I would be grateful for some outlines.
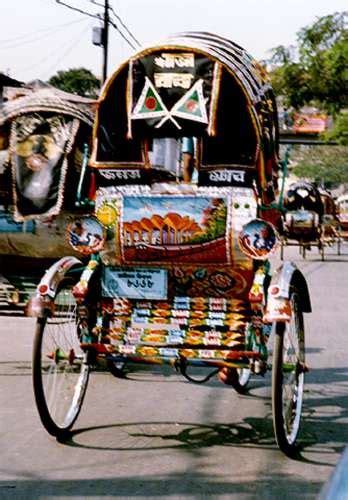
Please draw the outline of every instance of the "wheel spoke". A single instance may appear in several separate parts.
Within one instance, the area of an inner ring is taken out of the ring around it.
[[[61,289],[55,299],[55,310],[54,317],[39,321],[35,340],[33,365],[34,390],[39,413],[42,421],[48,432],[57,436],[71,427],[76,419],[80,410],[88,381],[89,368],[86,362],[86,356],[81,349],[78,334],[76,316],[76,303],[71,291],[74,282],[70,279]]]
[[[302,402],[304,382],[304,334],[302,313],[299,308],[298,299],[297,294],[293,293],[291,297],[291,307],[292,311],[290,323],[276,323],[276,337],[275,342],[272,381],[273,415],[274,428],[277,440],[279,446],[285,453],[290,455],[294,450],[295,444],[299,431],[300,422],[302,407]]]

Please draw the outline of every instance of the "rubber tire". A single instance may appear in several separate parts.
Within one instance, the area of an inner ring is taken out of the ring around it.
[[[48,407],[43,384],[42,375],[42,342],[45,334],[48,318],[44,317],[37,320],[33,347],[32,370],[32,377],[35,400],[37,408],[42,424],[49,434],[59,439],[65,439],[68,435],[80,412],[82,406],[88,383],[89,377],[89,368],[87,364],[81,364],[81,374],[83,366],[85,373],[83,382],[79,388],[78,399],[78,404],[66,425],[58,425],[52,416]],[[55,299],[59,293],[68,286],[71,287],[77,282],[77,278],[64,278],[60,284]]]
[[[127,361],[119,362],[115,363],[114,361],[108,359],[107,364],[108,369],[113,376],[117,378],[126,378],[126,369]]]
[[[321,261],[325,261],[325,244],[324,239],[320,239],[318,245],[319,252],[321,257]]]
[[[298,446],[296,442],[299,432],[302,407],[302,401],[304,389],[304,345],[304,331],[303,314],[301,310],[297,293],[293,290],[291,297],[295,304],[295,317],[297,317],[297,324],[296,333],[299,338],[299,360],[302,365],[302,371],[296,370],[296,380],[298,376],[303,377],[300,387],[300,393],[296,400],[296,417],[298,421],[296,425],[295,435],[291,436],[291,441],[285,428],[285,421],[283,413],[283,370],[282,372],[283,359],[284,337],[288,323],[278,322],[275,325],[275,333],[273,357],[272,370],[272,403],[273,425],[276,440],[280,450],[290,457],[295,456],[298,452]]]
[[[241,394],[245,394],[247,392],[247,388],[251,373],[250,369],[246,368],[241,369],[233,368],[228,368],[228,381],[224,383],[233,387],[237,393]]]

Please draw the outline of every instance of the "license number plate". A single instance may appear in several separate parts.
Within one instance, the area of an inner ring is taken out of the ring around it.
[[[135,299],[148,299],[161,300],[167,298],[167,270],[161,269],[135,268],[117,268],[110,266],[103,268],[102,289],[102,296],[111,298],[120,297]]]

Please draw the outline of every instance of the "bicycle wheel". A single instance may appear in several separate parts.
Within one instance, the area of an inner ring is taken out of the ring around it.
[[[33,349],[33,383],[36,405],[43,425],[49,434],[59,438],[64,436],[74,423],[81,409],[89,378],[89,367],[87,363],[86,354],[81,350],[77,332],[76,303],[72,293],[72,288],[77,279],[65,278],[60,285],[54,301],[55,305],[54,317],[38,318]]]
[[[126,370],[127,360],[121,360],[115,361],[111,358],[107,360],[107,366],[111,374],[117,378],[125,378],[126,376]]]
[[[277,322],[275,325],[275,335],[272,372],[272,402],[273,424],[276,440],[279,447],[286,455],[293,456],[296,451],[296,441],[299,432],[303,398],[304,384],[305,359],[304,346],[304,331],[303,314],[300,307],[298,294],[294,290],[290,298],[292,309],[292,313],[290,322],[284,323]]]
[[[241,394],[245,394],[246,393],[251,374],[251,370],[248,368],[243,368],[235,370],[237,371],[237,376],[234,382],[233,386],[236,391]]]
[[[302,243],[302,255],[303,259],[306,259],[306,249],[307,249],[306,245]]]
[[[321,258],[322,261],[326,260],[325,259],[325,242],[323,238],[320,238],[318,244],[318,248]]]
[[[341,239],[339,235],[337,237],[336,235],[337,247],[337,255],[340,256],[341,254]]]

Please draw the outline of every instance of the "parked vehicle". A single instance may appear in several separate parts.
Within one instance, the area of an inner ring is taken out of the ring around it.
[[[71,214],[92,210],[88,203],[83,203],[83,177],[87,167],[88,152],[91,142],[94,113],[93,107],[94,101],[60,91],[52,87],[41,87],[16,89],[15,99],[6,101],[0,108],[1,163],[0,168],[0,275],[15,288],[17,295],[21,297],[17,304],[19,310],[23,310],[23,302],[28,296],[28,290],[24,283],[26,278],[37,282],[42,272],[58,258],[72,253],[65,237],[65,228]],[[77,196],[80,203],[76,205]]]
[[[339,220],[340,234],[342,238],[347,239],[348,239],[348,194],[343,194],[337,198],[336,203],[338,208],[338,212],[337,216]]]
[[[304,259],[308,250],[314,246],[318,247],[322,260],[324,260],[324,247],[325,249],[323,218],[324,214],[324,205],[319,190],[314,183],[306,181],[300,180],[290,185],[284,197],[284,222],[281,246],[281,258],[284,259],[284,246],[298,246]]]
[[[336,202],[334,198],[330,192],[324,189],[319,189],[321,199],[324,207],[323,220],[323,237],[324,245],[332,246],[336,245],[337,249],[337,255],[340,255],[341,251],[341,243],[342,239],[340,229],[339,210]]]
[[[202,383],[215,375],[241,393],[245,393],[251,372],[262,376],[270,367],[267,343],[272,329],[274,333],[272,364],[272,400],[274,431],[279,448],[288,455],[295,453],[300,424],[304,385],[305,359],[303,313],[311,310],[306,279],[294,264],[286,262],[272,275],[268,258],[277,247],[277,233],[267,214],[276,198],[278,163],[278,129],[275,97],[264,70],[238,44],[210,33],[192,32],[177,35],[160,44],[142,49],[118,67],[105,84],[99,99],[93,134],[93,148],[90,164],[96,173],[97,189],[94,217],[78,217],[67,226],[67,234],[72,248],[90,259],[87,265],[74,256],[65,256],[50,267],[42,278],[28,310],[38,317],[33,350],[33,382],[37,408],[44,427],[53,436],[64,438],[75,422],[82,405],[91,369],[107,365],[112,374],[122,375],[128,363],[171,364],[189,381]],[[201,379],[194,371],[197,367],[208,370]]]

